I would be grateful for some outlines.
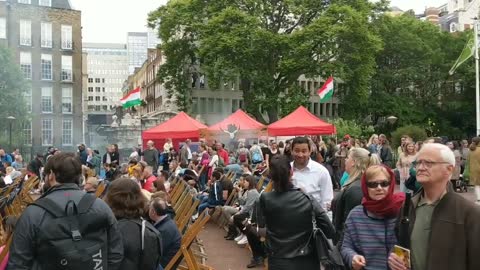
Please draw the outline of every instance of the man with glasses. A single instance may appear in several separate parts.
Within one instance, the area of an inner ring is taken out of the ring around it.
[[[447,146],[436,143],[424,144],[418,155],[415,165],[417,173],[417,181],[422,184],[423,189],[412,198],[409,209],[408,218],[409,223],[407,235],[400,233],[397,237],[400,243],[406,243],[406,248],[411,250],[412,269],[417,270],[469,270],[480,269],[480,257],[477,253],[480,249],[480,207],[454,192],[449,182],[455,167],[455,158],[453,153]],[[401,259],[392,252],[389,257],[389,265],[392,270],[407,270]]]

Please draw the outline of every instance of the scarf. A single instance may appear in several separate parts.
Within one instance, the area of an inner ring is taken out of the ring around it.
[[[393,171],[389,168],[385,166],[386,169],[390,176],[390,180],[391,180],[387,196],[380,200],[374,200],[369,197],[368,192],[368,188],[366,184],[366,174],[364,173],[361,180],[361,184],[363,193],[362,205],[370,212],[381,217],[388,218],[396,217],[399,213],[402,207],[405,200],[405,194],[402,192],[394,194],[395,186],[395,177]]]

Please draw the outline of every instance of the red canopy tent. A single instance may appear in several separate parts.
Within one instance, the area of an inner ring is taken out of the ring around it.
[[[239,131],[237,135],[244,136],[253,135],[253,137],[257,137],[262,130],[265,129],[265,125],[257,121],[245,113],[243,110],[240,109],[225,119],[209,127],[207,130],[212,133],[222,133],[227,135],[229,130],[229,126],[233,125]],[[234,131],[233,129],[229,131]]]
[[[173,142],[175,147],[178,147],[178,143],[187,139],[191,139],[193,141],[198,141],[200,137],[200,133],[202,129],[207,129],[207,126],[190,117],[190,116],[183,112],[180,112],[179,114],[157,126],[144,131],[142,134],[142,140],[145,146],[146,145],[146,141],[150,140],[154,141],[155,144],[160,151],[164,149],[160,149],[167,138],[171,138]]]
[[[305,108],[305,107],[301,106],[293,112],[281,119],[273,123],[268,126],[268,132],[269,136],[284,136],[307,135],[323,135],[334,134],[336,133],[336,129],[334,125],[323,121],[311,113]]]

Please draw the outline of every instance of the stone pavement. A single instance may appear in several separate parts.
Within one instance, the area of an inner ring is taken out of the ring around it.
[[[238,246],[234,241],[228,241],[223,238],[226,233],[223,229],[219,228],[215,223],[209,222],[200,233],[199,237],[202,241],[207,255],[208,257],[206,263],[208,266],[212,267],[216,270],[236,270],[247,269],[246,266],[250,261],[250,252],[247,248]],[[264,269],[259,267],[253,269]]]

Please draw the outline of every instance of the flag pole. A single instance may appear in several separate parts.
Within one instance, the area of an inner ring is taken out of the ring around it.
[[[480,85],[479,68],[478,37],[478,19],[475,19],[474,26],[474,39],[475,57],[476,77],[476,132],[475,136],[479,136],[480,134],[480,105],[479,101],[480,97]]]

